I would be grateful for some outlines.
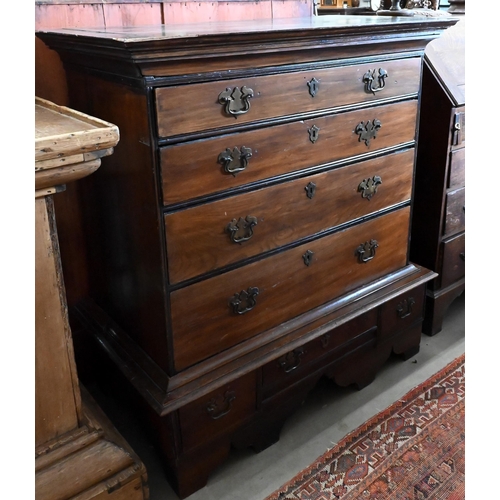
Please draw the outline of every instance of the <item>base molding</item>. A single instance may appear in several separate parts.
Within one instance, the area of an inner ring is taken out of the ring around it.
[[[81,385],[83,422],[80,427],[35,449],[35,487],[37,500],[66,500],[70,499],[81,500],[146,500],[150,497],[145,466],[95,403],[89,393]]]

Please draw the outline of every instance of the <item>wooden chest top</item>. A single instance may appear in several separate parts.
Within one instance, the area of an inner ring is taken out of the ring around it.
[[[445,16],[434,18],[418,17],[398,18],[370,16],[344,16],[316,17],[308,18],[199,23],[195,24],[122,27],[102,27],[40,31],[36,34],[64,58],[65,54],[80,54],[80,60],[73,59],[68,63],[85,65],[113,73],[118,72],[124,75],[148,77],[177,76],[180,83],[185,83],[187,74],[197,78],[198,73],[213,71],[230,73],[234,78],[240,70],[274,65],[293,64],[343,57],[368,56],[379,53],[391,53],[396,49],[400,51],[422,50],[429,41],[439,36],[443,30],[455,24],[457,19]],[[327,53],[335,48],[335,54]],[[204,66],[198,65],[201,59]],[[148,80],[148,85],[155,84]]]

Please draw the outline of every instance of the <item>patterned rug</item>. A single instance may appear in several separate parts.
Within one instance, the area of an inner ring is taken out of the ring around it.
[[[405,396],[349,434],[333,448],[279,489],[265,500],[283,500],[287,499],[318,500],[463,500],[465,496],[465,355],[462,355],[428,380],[411,391]]]

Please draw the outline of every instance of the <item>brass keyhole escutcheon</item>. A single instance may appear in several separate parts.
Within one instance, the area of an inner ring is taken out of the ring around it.
[[[314,143],[318,140],[320,128],[315,125],[314,125],[308,129],[309,136],[309,140],[313,143]]]
[[[309,182],[305,188],[304,188],[306,192],[306,196],[310,199],[312,199],[314,196],[316,192],[316,184],[313,182]]]
[[[319,80],[315,79],[317,78],[313,78],[307,83],[309,90],[309,94],[312,96],[310,97],[315,97],[319,90]]]
[[[304,263],[306,266],[310,266],[311,265],[314,254],[315,253],[310,250],[307,250],[302,256]]]

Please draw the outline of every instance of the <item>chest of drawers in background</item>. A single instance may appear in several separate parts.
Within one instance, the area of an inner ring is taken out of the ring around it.
[[[430,283],[427,290],[426,311],[423,330],[426,334],[433,335],[441,331],[443,319],[449,306],[465,289],[465,21],[462,20],[437,40],[428,45],[424,61],[422,99],[415,190],[415,205],[413,218],[411,252],[410,256],[412,260],[437,272],[439,276]]]
[[[340,385],[367,385],[392,352],[407,358],[419,350],[426,284],[436,273],[409,261],[409,235],[413,188],[416,125],[418,117],[422,58],[425,45],[457,20],[445,18],[391,19],[340,16],[336,19],[321,18],[193,26],[63,31],[37,34],[59,52],[65,65],[72,105],[118,124],[122,139],[111,160],[72,196],[78,201],[79,225],[85,229],[85,246],[76,250],[69,240],[62,244],[74,256],[68,286],[79,299],[72,309],[102,346],[142,404],[176,490],[182,498],[202,487],[213,468],[226,457],[231,446],[252,446],[259,451],[277,440],[284,421],[323,375]]]

